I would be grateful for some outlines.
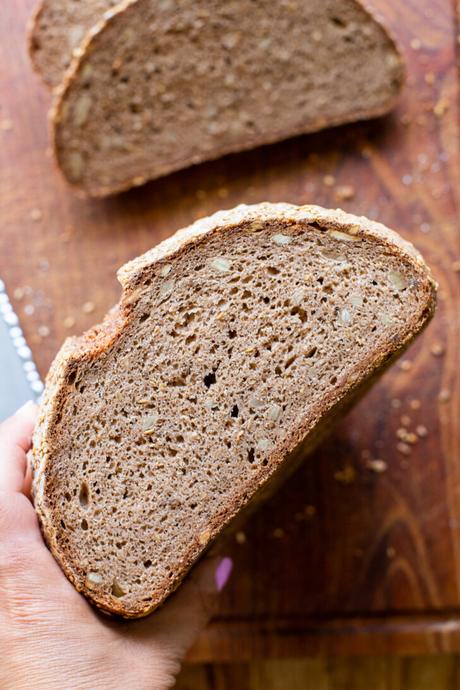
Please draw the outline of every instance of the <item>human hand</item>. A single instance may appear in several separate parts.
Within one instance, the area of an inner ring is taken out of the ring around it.
[[[208,620],[217,602],[218,592],[226,585],[233,564],[229,558],[207,558],[195,568],[177,592],[156,612],[147,618],[129,622],[119,621],[97,612],[71,585],[44,544],[30,498],[31,472],[27,459],[36,413],[34,403],[29,403],[0,426],[0,685],[3,690],[165,690],[172,687],[184,655]]]

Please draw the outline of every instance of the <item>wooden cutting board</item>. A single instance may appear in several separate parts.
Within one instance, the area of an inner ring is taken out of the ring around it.
[[[458,84],[455,55],[458,44],[453,5],[449,0],[368,0],[399,38],[407,58],[409,79],[400,107],[390,118],[300,138],[196,167],[106,201],[78,201],[62,181],[49,154],[46,115],[51,97],[30,68],[25,48],[25,26],[35,0],[3,2],[0,26],[0,276],[4,278],[43,376],[65,336],[85,330],[119,298],[115,269],[196,218],[239,203],[266,200],[339,206],[396,227],[425,254],[440,284],[439,310],[433,324],[398,366],[394,367],[285,487],[251,518],[230,549],[236,569],[219,614],[191,652],[191,659],[232,660],[256,656],[353,653],[460,651],[460,326],[459,151]],[[404,428],[414,444],[400,440]]]

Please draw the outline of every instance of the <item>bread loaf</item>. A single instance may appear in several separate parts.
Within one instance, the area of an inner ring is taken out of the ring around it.
[[[356,0],[258,1],[185,0],[179,6],[170,0],[130,0],[105,14],[105,19],[90,30],[57,92],[52,115],[53,138],[57,161],[69,183],[83,195],[105,196],[202,161],[342,123],[381,115],[393,108],[403,80],[402,60],[391,37]]]
[[[366,219],[313,206],[298,207],[281,204],[242,206],[199,221],[120,269],[118,276],[124,290],[120,302],[100,325],[79,338],[68,338],[51,368],[34,438],[34,501],[47,543],[71,582],[101,609],[127,617],[143,616],[161,604],[211,542],[236,515],[290,472],[292,455],[301,442],[307,451],[360,391],[411,342],[429,320],[435,307],[435,285],[420,255],[395,233]]]

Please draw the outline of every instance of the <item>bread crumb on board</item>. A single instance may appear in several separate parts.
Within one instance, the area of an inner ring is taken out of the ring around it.
[[[347,201],[353,199],[355,195],[355,188],[351,185],[342,185],[337,187],[335,194],[335,199],[336,197],[337,202]]]
[[[430,351],[432,355],[436,357],[440,357],[444,355],[445,351],[445,350],[444,346],[440,343],[434,343],[431,347]]]
[[[388,468],[387,464],[384,460],[380,459],[372,459],[367,461],[366,467],[377,474],[381,474],[385,472]]]
[[[90,314],[94,312],[95,310],[95,304],[91,301],[86,301],[82,306],[82,311],[86,314]]]
[[[246,543],[247,540],[246,535],[243,531],[237,531],[235,535],[235,539],[238,544],[242,544]]]
[[[43,216],[43,215],[42,211],[38,208],[33,208],[30,212],[30,219],[35,222],[42,220]]]
[[[357,474],[355,468],[351,465],[347,464],[342,469],[338,470],[334,473],[334,479],[339,483],[346,485],[354,483],[356,480]]]

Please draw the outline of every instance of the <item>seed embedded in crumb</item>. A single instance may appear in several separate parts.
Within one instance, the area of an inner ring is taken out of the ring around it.
[[[69,316],[64,318],[63,323],[64,327],[68,329],[72,328],[75,324],[75,318],[71,316]]]
[[[423,425],[419,425],[416,427],[416,431],[417,435],[421,438],[424,438],[428,436],[428,432],[427,428]]]
[[[378,474],[384,473],[387,470],[388,466],[386,462],[384,460],[380,459],[371,459],[373,460],[369,460],[366,464],[367,468],[374,472]]]
[[[93,302],[89,301],[87,302],[85,302],[82,307],[82,311],[87,314],[91,314],[95,310],[95,306]]]
[[[445,351],[444,346],[440,343],[434,343],[431,348],[431,354],[436,357],[440,357],[444,355]]]
[[[217,257],[212,259],[210,263],[212,267],[216,270],[223,273],[229,272],[231,268],[231,263],[228,259],[221,257]]]
[[[280,234],[277,234],[273,235],[272,239],[278,246],[282,246],[287,245],[291,243],[293,238],[291,236]]]
[[[238,531],[235,535],[235,539],[238,544],[242,544],[246,543],[247,540],[246,535],[243,531]]]

